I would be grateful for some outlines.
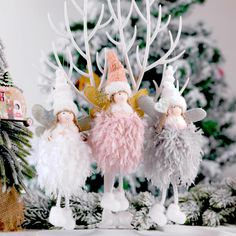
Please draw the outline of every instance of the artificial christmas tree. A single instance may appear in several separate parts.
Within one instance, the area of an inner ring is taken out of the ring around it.
[[[29,151],[31,147],[30,142],[30,138],[32,137],[32,133],[20,123],[17,121],[22,121],[21,119],[23,114],[19,108],[21,107],[22,95],[20,91],[15,87],[9,75],[8,68],[4,53],[4,47],[2,42],[0,39],[0,89],[1,93],[0,108],[0,200],[0,230],[8,231],[9,230],[16,230],[21,224],[23,220],[23,204],[19,197],[22,190],[26,190],[24,182],[24,177],[33,177],[33,171],[25,158],[29,155]],[[13,91],[17,93],[20,100],[16,100]],[[8,115],[12,113],[12,117]],[[11,93],[7,92],[11,91]]]

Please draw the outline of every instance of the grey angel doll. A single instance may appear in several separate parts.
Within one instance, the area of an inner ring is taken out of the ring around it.
[[[187,85],[188,80],[179,92],[179,86],[175,87],[175,81],[173,68],[169,66],[164,74],[160,88],[161,95],[157,103],[153,98],[146,96],[141,97],[138,102],[141,109],[145,112],[148,117],[148,122],[149,126],[146,132],[146,142],[144,150],[144,175],[150,180],[153,185],[158,187],[162,193],[161,200],[150,208],[149,216],[160,226],[166,225],[168,219],[176,223],[183,224],[186,220],[186,216],[180,209],[178,203],[178,186],[188,186],[192,184],[197,175],[202,155],[202,147],[204,142],[204,138],[201,130],[197,128],[193,123],[201,120],[206,117],[206,113],[203,109],[199,108],[188,110],[184,97],[181,95]],[[168,189],[171,183],[173,187],[174,197],[174,203],[170,204],[166,212],[164,205]]]

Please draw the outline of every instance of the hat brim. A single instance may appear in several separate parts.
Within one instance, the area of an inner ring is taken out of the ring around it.
[[[129,95],[127,96],[131,96],[132,94],[131,88],[129,84],[127,82],[115,81],[116,82],[112,82],[105,87],[105,93],[109,96],[110,96],[115,93],[122,91],[124,91]]]

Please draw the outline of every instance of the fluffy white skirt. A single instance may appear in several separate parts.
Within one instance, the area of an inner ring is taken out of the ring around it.
[[[76,194],[85,183],[86,179],[90,174],[90,169],[91,151],[89,147],[86,143],[82,141],[80,135],[72,132],[68,135],[64,136],[58,136],[51,141],[48,141],[48,133],[43,135],[39,142],[39,149],[38,153],[36,169],[38,174],[38,182],[41,188],[45,189],[46,194],[51,195],[51,194],[56,195],[59,193],[63,196],[70,196]]]

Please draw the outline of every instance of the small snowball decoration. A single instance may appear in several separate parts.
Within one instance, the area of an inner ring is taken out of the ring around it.
[[[72,93],[62,71],[58,70],[56,73],[56,81],[53,107],[56,118],[54,125],[49,129],[40,137],[37,163],[36,167],[38,175],[38,182],[41,188],[43,188],[48,195],[57,197],[57,205],[50,210],[49,222],[55,226],[62,227],[66,229],[73,229],[75,226],[75,221],[73,218],[72,212],[69,206],[69,200],[72,195],[77,194],[81,187],[85,185],[85,181],[90,174],[90,161],[91,151],[88,145],[83,140],[76,118],[78,114],[77,108],[73,101]],[[65,208],[61,208],[61,202],[63,196],[65,199]]]
[[[170,65],[165,72],[161,86],[161,96],[156,104],[149,96],[139,98],[139,105],[149,117],[149,129],[147,129],[146,136],[144,166],[144,173],[147,178],[151,180],[152,184],[160,188],[162,195],[160,203],[155,204],[150,210],[149,215],[155,223],[161,226],[165,225],[168,219],[176,223],[183,224],[186,220],[186,216],[180,209],[178,205],[178,186],[188,186],[192,184],[198,172],[202,154],[202,146],[204,142],[201,129],[197,129],[193,122],[199,121],[205,118],[206,112],[200,108],[192,109],[186,112],[187,106],[185,100],[182,95],[184,89],[187,85],[186,82],[181,91],[173,85],[175,81],[173,68]],[[169,206],[165,216],[165,210],[164,205],[168,188],[172,183],[174,194],[174,203]]]
[[[128,100],[132,95],[131,89],[126,77],[125,70],[113,50],[109,50],[107,53],[108,67],[108,77],[104,91],[107,95],[110,103],[109,108],[97,113],[94,119],[89,140],[91,145],[94,157],[99,167],[104,175],[104,194],[101,201],[101,205],[105,209],[104,213],[104,217],[107,216],[109,211],[124,211],[129,207],[129,203],[125,196],[123,188],[123,176],[133,172],[136,170],[141,160],[141,156],[144,137],[144,125],[141,119],[129,104]],[[119,176],[120,185],[119,190],[115,191],[113,189],[114,181],[116,176]]]

